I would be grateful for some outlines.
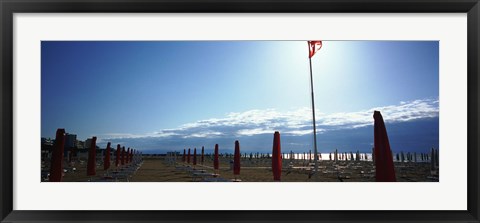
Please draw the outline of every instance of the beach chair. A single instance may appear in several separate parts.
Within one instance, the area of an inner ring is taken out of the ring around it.
[[[192,181],[197,181],[197,179],[199,179],[203,181],[203,179],[208,178],[214,178],[214,174],[213,173],[201,172],[196,172],[192,174]]]

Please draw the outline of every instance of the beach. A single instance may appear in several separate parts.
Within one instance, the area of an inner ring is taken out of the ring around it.
[[[249,158],[245,157],[241,159],[241,170],[239,175],[234,175],[230,164],[231,158],[227,157],[219,157],[219,170],[214,171],[212,156],[206,156],[202,165],[199,156],[195,167],[192,163],[182,162],[181,157],[155,156],[144,156],[141,161],[134,162],[115,169],[114,162],[108,170],[103,170],[103,164],[97,161],[96,176],[86,176],[86,161],[77,161],[64,166],[65,171],[62,182],[76,182],[103,181],[112,182],[208,182],[212,181],[227,182],[237,181],[242,182],[273,182],[271,163],[271,158]],[[313,172],[314,164],[311,160],[295,159],[283,159],[282,164],[281,182],[375,182],[375,169],[373,161],[334,160],[318,160],[318,172]],[[438,170],[432,171],[430,162],[394,162],[397,182],[439,182]]]

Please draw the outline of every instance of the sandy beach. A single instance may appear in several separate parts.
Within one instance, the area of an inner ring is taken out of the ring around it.
[[[120,168],[115,168],[113,163],[108,171],[103,170],[103,164],[97,164],[96,176],[86,176],[86,161],[77,161],[63,167],[67,170],[64,174],[63,182],[78,182],[99,181],[122,182],[187,182],[220,181],[225,182],[237,180],[243,182],[273,182],[273,178],[271,166],[271,158],[242,158],[240,175],[234,176],[230,164],[231,158],[220,157],[220,167],[216,173],[213,169],[213,160],[207,155],[202,165],[199,160],[196,166],[181,161],[181,157],[176,158],[161,156],[144,156],[143,161],[136,164],[131,163]],[[313,175],[314,164],[308,160],[296,160],[284,159],[281,177],[281,182],[375,182],[375,170],[374,163],[370,161],[339,161],[319,160],[319,171]],[[439,182],[438,172],[430,170],[430,162],[394,162],[397,182]]]

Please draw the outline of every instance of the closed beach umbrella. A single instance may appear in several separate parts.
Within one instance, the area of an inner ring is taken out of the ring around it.
[[[131,163],[132,162],[132,158],[133,148],[131,148],[128,154],[128,162]]]
[[[190,147],[188,150],[187,159],[187,163],[190,163],[190,159],[191,153]]]
[[[135,150],[132,149],[130,156],[130,162],[134,161],[133,160],[133,158]]]
[[[201,155],[201,163],[203,166],[204,160],[204,146],[202,146]]]
[[[273,144],[272,153],[272,169],[274,181],[280,181],[281,179],[282,164],[281,157],[281,152],[280,135],[278,131],[277,130],[274,134]]]
[[[128,164],[130,159],[129,160],[130,148],[129,146],[128,148],[125,155],[125,163]]]
[[[119,165],[120,159],[120,144],[117,144],[116,157],[116,167],[120,166]]]
[[[128,158],[129,156],[129,163],[132,163],[133,159],[131,158],[133,158],[133,154],[134,150],[132,147],[130,151]]]
[[[110,165],[110,149],[111,143],[109,142],[108,141],[107,146],[105,153],[104,166],[104,170],[105,170],[109,169]]]
[[[234,162],[233,167],[234,176],[235,175],[239,175],[240,173],[240,151],[239,140],[235,141]]]
[[[124,165],[125,163],[125,148],[123,145],[121,153],[121,159],[120,162],[121,160],[121,165]]]
[[[57,129],[56,134],[55,143],[53,149],[51,161],[50,170],[49,181],[52,182],[61,182],[62,180],[63,168],[63,155],[65,140],[65,130],[63,129]]]
[[[375,154],[376,176],[376,182],[396,182],[395,170],[394,169],[393,158],[390,147],[387,133],[383,118],[379,111],[374,111],[374,142]]]
[[[197,157],[196,148],[194,148],[193,159],[193,165],[196,165],[197,163]]]
[[[185,162],[186,160],[186,150],[184,149],[182,158],[182,162]]]
[[[214,155],[214,169],[217,170],[219,169],[219,153],[218,144],[215,144]]]
[[[87,172],[87,176],[91,176],[96,175],[96,137],[92,137],[91,143],[88,155]]]

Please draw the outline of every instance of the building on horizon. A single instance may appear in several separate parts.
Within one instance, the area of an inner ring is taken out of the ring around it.
[[[65,143],[64,148],[68,149],[76,147],[77,135],[75,134],[66,133],[65,136]]]

